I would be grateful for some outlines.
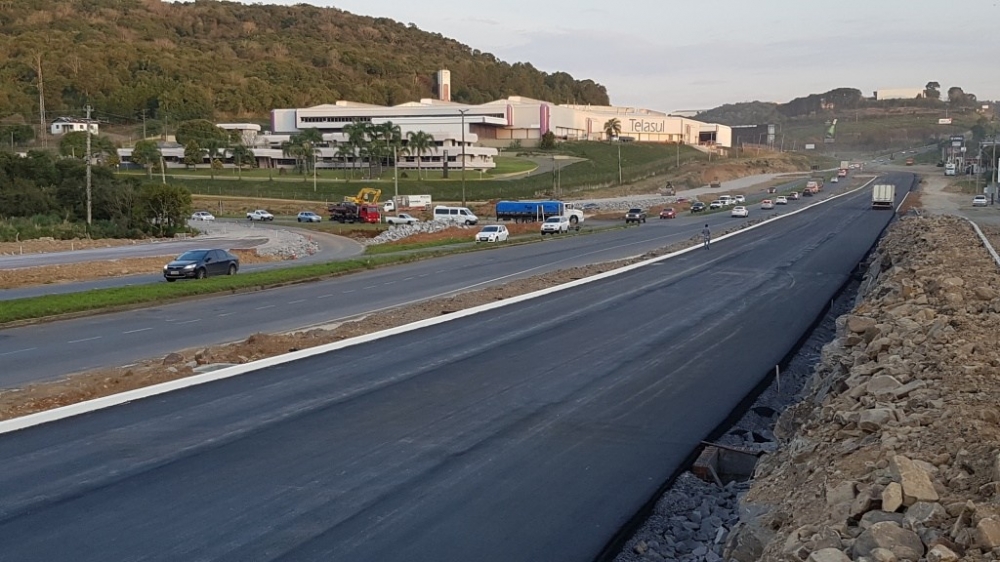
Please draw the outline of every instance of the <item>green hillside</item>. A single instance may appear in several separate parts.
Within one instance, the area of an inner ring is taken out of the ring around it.
[[[508,63],[443,36],[387,19],[358,16],[340,10],[306,5],[282,6],[201,0],[191,3],[170,3],[157,0],[20,0],[0,2],[0,119],[22,118],[30,123],[38,122],[38,76],[40,63],[47,116],[78,115],[89,100],[99,118],[114,122],[135,122],[143,112],[151,119],[264,119],[272,108],[308,106],[343,99],[389,105],[433,96],[435,70],[450,69],[453,101],[479,103],[515,94],[557,102],[608,104],[606,88],[590,80],[577,80],[565,73],[543,73],[527,63]]]

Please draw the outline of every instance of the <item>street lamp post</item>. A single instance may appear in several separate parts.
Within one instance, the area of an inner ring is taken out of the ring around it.
[[[396,198],[398,198],[398,175],[397,152],[397,148],[395,144],[393,146],[393,157],[394,179],[394,190]]]
[[[468,108],[460,110],[459,111],[461,115],[461,139],[462,149],[461,153],[462,159],[462,203],[463,207],[466,206],[466,188],[465,184],[466,158],[465,131],[466,133],[465,120],[465,115],[469,110]]]
[[[316,147],[312,147],[313,155],[313,182],[314,192],[318,191],[317,190],[317,169],[316,165],[317,161],[316,154]]]
[[[619,185],[623,184],[622,183],[622,175],[621,152],[621,143],[619,138],[617,149],[618,153],[618,173]]]

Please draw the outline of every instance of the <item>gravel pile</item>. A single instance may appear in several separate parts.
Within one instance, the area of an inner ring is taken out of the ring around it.
[[[461,225],[450,222],[434,221],[413,223],[412,225],[395,225],[375,237],[363,241],[362,243],[366,245],[376,245],[400,240],[413,235],[425,233],[436,233],[451,228],[459,228],[468,229],[477,228],[474,226]]]
[[[314,254],[320,250],[319,244],[307,237],[284,229],[258,223],[207,222],[197,221],[188,224],[202,232],[196,238],[208,240],[219,237],[257,239],[264,238],[268,240],[263,244],[251,247],[261,256],[274,256],[283,259],[295,259]]]
[[[648,209],[652,207],[672,204],[677,202],[678,197],[672,196],[643,195],[633,198],[623,199],[619,198],[611,199],[600,199],[575,201],[574,204],[578,209],[585,205],[592,204],[596,204],[598,207],[594,209],[588,209],[587,212],[599,212],[626,211],[631,208],[640,207],[638,208]]]

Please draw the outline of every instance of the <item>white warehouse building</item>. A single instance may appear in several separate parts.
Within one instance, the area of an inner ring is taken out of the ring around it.
[[[426,98],[393,106],[374,105],[343,100],[305,108],[272,109],[270,131],[262,131],[259,125],[247,123],[222,123],[218,127],[239,132],[244,144],[252,148],[259,168],[289,168],[295,165],[295,159],[284,154],[281,146],[295,134],[313,128],[321,132],[324,144],[317,148],[316,167],[320,169],[364,168],[369,164],[359,156],[347,157],[337,148],[348,140],[343,127],[358,122],[380,125],[389,122],[399,127],[404,139],[409,132],[423,131],[433,139],[431,150],[420,155],[403,153],[396,156],[399,169],[461,169],[486,171],[494,168],[498,149],[513,145],[536,146],[549,131],[559,140],[682,143],[702,150],[723,153],[732,146],[732,130],[727,126],[700,122],[685,116],[632,107],[556,104],[520,96],[514,96],[477,105],[450,102],[450,72],[443,70],[437,74],[438,98]],[[161,149],[167,167],[183,167],[183,147],[164,145]],[[608,139],[604,125],[613,119],[618,119],[620,134],[617,139]],[[122,163],[131,161],[131,149],[120,149]],[[227,154],[223,164],[232,166],[231,155]]]

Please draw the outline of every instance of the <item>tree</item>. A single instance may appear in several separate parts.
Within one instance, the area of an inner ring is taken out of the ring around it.
[[[186,145],[193,140],[198,142],[201,146],[206,147],[208,141],[215,141],[226,142],[229,138],[229,132],[218,127],[210,121],[202,119],[197,119],[181,122],[177,127],[175,133],[176,140],[179,144]]]
[[[12,151],[15,145],[23,145],[34,138],[34,130],[30,125],[22,124],[10,124],[0,126],[0,144],[9,143]]]
[[[313,161],[318,150],[318,146],[322,141],[322,134],[317,128],[309,128],[291,136],[289,140],[281,144],[283,155],[295,158],[296,164],[295,163],[296,170],[304,175],[312,169]]]
[[[925,98],[929,99],[940,100],[940,84],[935,81],[931,81],[926,84],[924,92]]]
[[[147,170],[149,179],[151,179],[152,169],[155,165],[159,164],[162,156],[160,150],[155,142],[150,140],[141,140],[136,143],[133,149],[131,159],[135,163],[144,166]]]
[[[59,143],[59,152],[61,156],[71,157],[83,160],[86,156],[86,143],[87,131],[72,131],[61,136]],[[113,142],[107,137],[103,136],[91,135],[91,151],[92,157],[98,157],[117,152]]]
[[[242,179],[242,172],[243,164],[248,163],[252,168],[255,161],[255,154],[251,149],[241,142],[234,145],[231,150],[234,163],[238,171],[238,175],[239,179]]]
[[[217,168],[221,168],[221,164],[217,166],[217,157],[225,158],[225,153],[228,146],[228,135],[223,139],[215,138],[205,139],[201,143],[208,155],[210,167],[210,174],[212,179],[215,179],[214,173]]]
[[[355,156],[355,147],[348,142],[344,142],[337,145],[334,151],[334,158],[341,158],[343,163],[345,182],[348,178],[348,158]],[[353,178],[353,169],[351,174]]]
[[[185,223],[185,219],[191,212],[192,201],[190,192],[186,188],[170,185],[148,184],[140,190],[139,198],[144,216],[152,225],[158,229],[160,236],[174,233]]]
[[[552,131],[548,131],[543,134],[540,140],[539,147],[541,149],[551,149],[555,148],[556,142],[556,137]]]
[[[196,140],[192,139],[187,142],[184,147],[184,155],[183,159],[186,166],[191,167],[195,167],[203,162],[205,151],[198,143]]]
[[[620,136],[622,128],[620,120],[617,118],[613,118],[605,122],[603,129],[606,136],[609,141],[613,138]]]
[[[406,151],[410,154],[416,157],[418,172],[418,180],[421,175],[421,161],[423,155],[431,151],[433,144],[433,137],[429,134],[423,131],[409,131],[407,135]]]

